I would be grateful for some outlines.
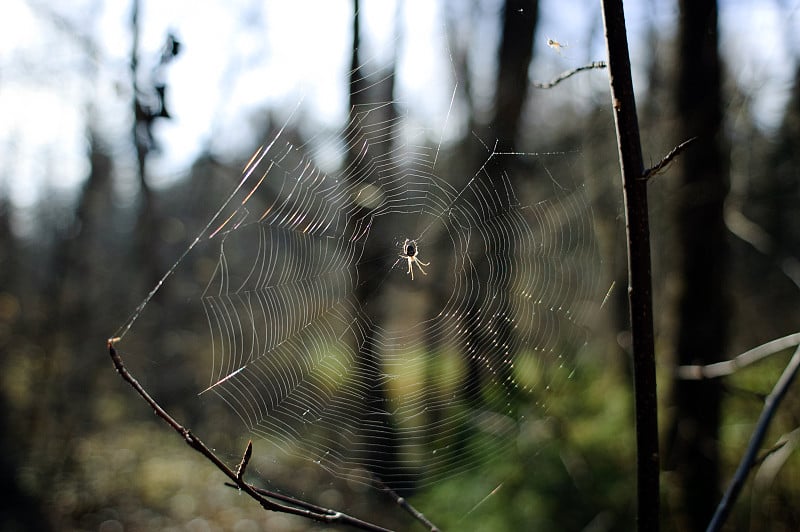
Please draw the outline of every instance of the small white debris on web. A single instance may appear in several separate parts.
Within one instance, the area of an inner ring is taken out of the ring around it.
[[[564,42],[563,44],[556,40],[549,38],[547,38],[547,45],[558,53],[560,54],[568,45]]]

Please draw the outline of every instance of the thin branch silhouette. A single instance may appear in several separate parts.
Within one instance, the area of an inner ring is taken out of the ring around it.
[[[655,165],[645,170],[642,175],[641,179],[647,180],[653,177],[662,171],[686,148],[698,138],[696,137],[692,137],[676,146]]]
[[[738,370],[791,347],[800,345],[800,332],[776,339],[753,348],[729,360],[706,365],[689,365],[679,366],[676,371],[679,378],[687,380],[694,380],[711,379],[731,375]]]
[[[758,468],[753,481],[754,485],[754,490],[759,489],[763,489],[764,485],[770,484],[774,481],[778,473],[797,449],[800,442],[800,426],[787,433],[782,434],[777,440],[777,443],[762,453],[755,462],[753,468]]]
[[[439,532],[439,528],[425,517],[424,515],[413,506],[403,497],[398,494],[393,490],[382,482],[376,479],[376,482],[382,490],[395,500],[395,502],[415,519],[425,525],[432,532]]]
[[[769,395],[765,400],[763,409],[758,421],[756,428],[752,435],[746,452],[739,464],[737,470],[715,512],[706,532],[716,532],[722,527],[739,495],[750,471],[758,460],[758,452],[766,435],[768,427],[788,389],[794,380],[800,367],[800,347],[798,347]]]
[[[615,121],[626,218],[629,286],[629,302],[633,356],[637,457],[637,525],[639,530],[657,532],[659,528],[659,470],[660,466],[659,449],[657,387],[655,366],[649,222],[647,194],[647,180],[642,180],[644,167],[627,40],[627,34],[622,0],[602,0],[602,10],[608,56],[610,91]]]
[[[531,86],[538,89],[549,89],[557,85],[563,81],[582,71],[607,68],[607,63],[603,61],[594,61],[590,63],[564,72],[549,82],[543,82],[535,81],[531,83]]]
[[[323,523],[348,525],[363,530],[374,532],[390,532],[388,529],[348,515],[342,512],[318,506],[308,502],[258,488],[242,480],[252,454],[252,442],[249,443],[240,463],[235,471],[230,468],[193,433],[178,422],[162,407],[157,403],[127,369],[114,346],[115,339],[110,339],[107,343],[109,354],[118,373],[142,398],[153,410],[155,414],[163,420],[179,434],[189,446],[204,456],[229,478],[231,482],[225,484],[241,490],[261,505],[266,510],[285,513],[299,516]],[[430,523],[426,520],[426,526]]]

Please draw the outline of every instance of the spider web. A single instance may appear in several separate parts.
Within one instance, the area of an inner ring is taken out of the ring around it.
[[[399,490],[424,486],[462,472],[512,449],[526,417],[546,414],[552,395],[575,368],[574,358],[586,340],[584,302],[596,299],[597,262],[591,211],[583,185],[573,180],[573,154],[504,154],[473,135],[477,163],[461,175],[446,175],[442,168],[469,164],[431,140],[436,133],[415,129],[394,101],[357,107],[343,130],[295,144],[283,128],[252,156],[233,192],[120,332],[123,347],[129,331],[163,283],[190,297],[191,308],[179,330],[190,331],[193,342],[181,342],[182,362],[204,369],[204,378],[191,383],[179,400],[201,419],[212,415],[219,430],[228,426],[218,416],[233,414],[247,431],[273,446],[280,455],[312,461],[337,477],[366,484],[383,483]],[[337,168],[324,171],[319,162],[331,153],[343,155]],[[415,241],[417,254],[413,259],[403,256],[406,241]],[[514,160],[519,174],[513,181],[502,162]],[[191,316],[199,308],[205,317],[205,332]],[[153,364],[164,380],[165,362]],[[571,175],[556,181],[553,170]],[[415,260],[427,263],[424,275]]]

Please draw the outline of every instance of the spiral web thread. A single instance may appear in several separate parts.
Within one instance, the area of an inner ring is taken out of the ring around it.
[[[289,455],[313,461],[339,478],[370,484],[377,480],[398,489],[426,485],[462,472],[509,450],[527,416],[546,412],[552,388],[570,376],[576,351],[585,343],[582,312],[584,301],[595,297],[596,257],[591,211],[582,185],[569,186],[548,175],[531,177],[543,199],[521,202],[508,174],[492,170],[500,156],[539,161],[538,173],[553,174],[537,154],[501,154],[483,145],[485,161],[465,176],[446,179],[437,172],[445,152],[396,114],[397,101],[360,107],[342,132],[295,146],[282,132],[252,156],[238,186],[184,256],[199,242],[207,245],[216,256],[216,268],[199,296],[208,323],[210,369],[207,382],[195,392],[204,401],[218,397],[249,430]],[[351,155],[338,171],[325,172],[314,162],[332,151]],[[412,281],[403,244],[414,240],[420,261],[429,262],[424,276],[415,263]]]

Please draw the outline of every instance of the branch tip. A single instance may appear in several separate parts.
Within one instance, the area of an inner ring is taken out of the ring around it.
[[[113,345],[120,338],[112,338],[107,341],[110,356],[118,373],[153,410],[155,414],[179,434],[188,445],[207,459],[233,482],[225,484],[233,486],[243,491],[268,511],[280,512],[303,517],[323,523],[343,523],[364,530],[379,532],[389,532],[388,530],[375,524],[352,517],[340,512],[320,507],[299,499],[293,499],[259,489],[243,481],[242,477],[252,455],[252,441],[249,441],[241,462],[235,472],[231,469],[197,437],[177,421],[162,407],[157,403],[127,369]],[[288,505],[277,501],[291,501]]]
[[[675,147],[654,166],[645,170],[640,178],[642,180],[648,180],[662,171],[685,149],[699,137],[694,136],[688,139]]]
[[[530,84],[535,88],[540,89],[549,89],[578,73],[586,70],[601,69],[607,68],[607,63],[604,61],[594,61],[590,63],[564,72],[549,82],[541,82],[535,81]]]
[[[252,440],[249,440],[245,451],[241,461],[237,468],[236,475],[238,480],[241,481],[245,473],[246,468],[252,456],[252,448],[253,450]]]

